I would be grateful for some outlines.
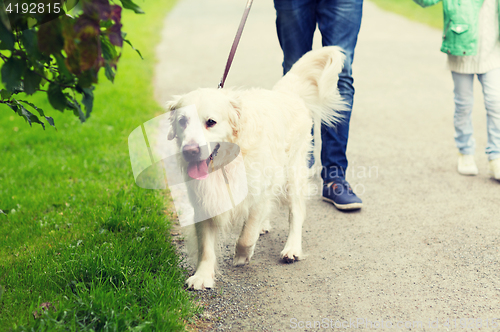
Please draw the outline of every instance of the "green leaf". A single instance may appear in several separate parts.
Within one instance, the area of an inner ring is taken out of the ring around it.
[[[24,47],[29,55],[38,56],[39,52],[37,44],[37,38],[36,33],[34,29],[27,29],[23,31],[20,37],[20,39]]]
[[[112,45],[107,37],[103,36],[101,36],[101,46],[103,58],[106,60],[115,60],[117,56],[117,53],[114,45]]]
[[[82,112],[80,104],[70,95],[69,94],[65,94],[67,98],[67,104],[68,108],[72,109],[74,114],[79,117],[79,118],[82,123],[85,122],[86,118],[83,112]]]
[[[24,80],[24,91],[29,95],[31,95],[36,92],[39,87],[42,78],[35,72],[29,69],[25,71]]]
[[[37,123],[39,123],[43,128],[45,131],[45,126],[43,122],[39,120],[39,118],[35,115],[28,111],[25,107],[15,100],[13,100],[17,103],[18,109],[18,114],[19,114],[25,118],[25,119],[30,125],[31,127],[32,122]]]
[[[78,85],[82,88],[86,88],[91,87],[93,83],[97,83],[97,76],[93,68],[90,69],[85,71],[81,74],[78,77]]]
[[[40,123],[45,131],[45,124],[35,115],[27,110],[21,103],[21,102],[28,105],[32,107],[42,116],[46,119],[49,124],[55,128],[55,126],[53,118],[45,116],[43,110],[37,107],[33,104],[27,101],[21,100],[14,100],[8,103],[9,107],[20,116],[21,116],[31,125],[31,123]]]
[[[106,20],[101,20],[100,23],[100,27],[102,28],[106,28],[106,29],[110,27],[114,24],[112,20],[110,19]]]
[[[13,102],[15,101],[12,101],[6,104],[16,113],[19,114],[19,108],[16,103]]]
[[[10,32],[4,24],[2,20],[0,20],[0,49],[3,50],[13,50],[14,48],[15,40],[14,36],[11,31]]]
[[[0,95],[2,100],[9,100],[12,94],[11,92],[5,89],[1,89],[0,91]]]
[[[0,285],[0,301],[1,299],[1,298],[3,294],[3,289]],[[6,213],[2,210],[0,208],[0,214],[2,214],[6,215]]]
[[[136,51],[138,53],[142,60],[144,60],[144,57],[143,59],[142,55],[138,49],[134,48],[130,41],[125,39],[123,39],[123,41],[130,45],[132,49]]]
[[[30,102],[23,100],[18,100],[16,101],[21,102],[28,105],[37,111],[40,115],[41,116],[45,116],[44,111],[40,108],[39,108],[35,105]]]
[[[54,122],[53,118],[51,117],[49,117],[45,116],[45,118],[48,122],[49,124],[55,128],[56,128]]]
[[[91,88],[83,88],[83,94],[82,103],[85,107],[86,111],[86,118],[89,118],[93,108],[94,97],[93,93],[94,87],[89,87]]]
[[[68,12],[75,7],[78,3],[79,5],[79,1],[77,0],[66,0],[66,11]]]
[[[15,89],[20,87],[22,74],[24,70],[26,64],[23,60],[11,57],[3,66],[1,70],[2,81],[6,88],[10,91],[14,91]]]
[[[69,71],[64,60],[64,57],[60,54],[56,54],[58,55],[55,55],[56,60],[60,75],[61,76],[63,77],[63,81],[68,84],[71,84],[74,80],[75,78]]]
[[[53,118],[45,116],[44,111],[40,108],[30,102],[23,100],[18,100],[18,102],[21,102],[28,105],[34,109],[43,117],[47,120],[49,124],[55,128],[55,126]]]
[[[115,72],[114,72],[112,68],[107,61],[105,64],[105,75],[108,79],[110,81],[114,83]]]
[[[48,75],[52,72],[51,71],[44,69],[43,72],[43,76],[46,78],[50,76]],[[48,83],[48,80],[46,79],[42,79],[41,84],[42,88],[43,87]]]
[[[49,84],[48,93],[47,91],[49,101],[53,108],[62,112],[64,111],[64,110],[67,106],[66,98],[59,85],[53,82]]]
[[[130,0],[120,0],[124,8],[133,10],[135,13],[140,14],[144,14],[144,11],[137,5]]]

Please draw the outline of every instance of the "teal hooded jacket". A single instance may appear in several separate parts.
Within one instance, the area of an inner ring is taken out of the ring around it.
[[[456,56],[471,56],[477,54],[479,29],[479,13],[484,0],[413,0],[422,7],[427,7],[443,1],[444,20],[443,41],[441,51]]]

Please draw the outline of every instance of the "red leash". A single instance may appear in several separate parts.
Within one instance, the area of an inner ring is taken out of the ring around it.
[[[240,39],[243,31],[244,26],[246,22],[253,0],[248,0],[246,6],[245,10],[235,37],[229,55],[224,72],[223,76],[218,86],[219,89],[224,87],[225,82],[230,68],[237,48]]]

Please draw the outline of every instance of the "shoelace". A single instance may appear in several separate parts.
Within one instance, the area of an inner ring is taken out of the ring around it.
[[[325,186],[330,187],[335,191],[336,191],[342,187],[347,189],[347,193],[349,194],[353,194],[353,193],[352,189],[348,183],[345,179],[341,179],[329,183]]]

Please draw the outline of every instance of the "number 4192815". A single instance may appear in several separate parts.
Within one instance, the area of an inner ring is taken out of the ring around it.
[[[23,3],[21,4],[17,3],[13,5],[11,3],[7,6],[6,10],[9,14],[11,13],[22,14],[20,13],[27,14],[41,14],[45,13],[48,14],[53,13],[57,14],[61,12],[60,3],[55,3],[51,4],[51,3],[46,4],[42,3]]]

